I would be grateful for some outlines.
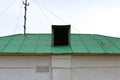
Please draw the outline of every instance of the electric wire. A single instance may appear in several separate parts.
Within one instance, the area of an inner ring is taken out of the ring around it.
[[[63,22],[68,25],[68,22],[64,20],[60,17],[58,16],[46,7],[40,2],[41,0],[40,1],[36,0],[36,4],[40,5],[39,4],[41,5],[41,7],[39,6],[40,9],[42,7],[51,14],[55,16],[57,18]],[[73,26],[70,27],[72,28],[78,32],[81,33],[79,29],[78,29]],[[47,17],[49,20],[49,21],[53,22],[49,19],[48,15]],[[44,13],[45,15],[45,12]]]
[[[0,18],[12,5],[18,0],[14,0],[9,6],[0,13]]]
[[[36,0],[43,8],[51,14],[53,15],[60,20],[66,24],[68,24],[68,22],[67,22],[60,17],[58,16],[46,7],[40,2],[41,0],[40,1]]]
[[[45,16],[51,24],[53,24],[51,20],[49,18],[41,7],[36,0],[33,0],[41,11]]]
[[[55,14],[46,7],[39,1],[37,0],[33,0],[37,5],[42,12],[51,24],[53,24],[49,17],[47,16],[45,12],[42,8],[43,8],[51,14],[53,15],[60,20],[65,23],[67,24],[69,23],[65,21],[61,18]],[[5,10],[0,13],[0,18],[13,4],[18,0],[14,0]],[[21,5],[19,13],[17,20],[15,32],[17,31],[18,25],[19,20],[21,11],[22,5]],[[80,32],[78,29],[72,26],[73,29],[79,32]],[[21,1],[22,1],[23,0],[21,0]]]
[[[15,28],[16,26],[14,33],[16,33],[18,27],[18,23],[20,19],[21,12],[22,8],[22,3],[20,6],[19,13],[17,19],[16,25]]]
[[[73,26],[70,28],[72,28],[78,32],[82,33],[81,32],[81,31]]]

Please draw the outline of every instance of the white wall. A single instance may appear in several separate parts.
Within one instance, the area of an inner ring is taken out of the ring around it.
[[[0,80],[119,80],[120,78],[120,56],[80,56],[62,55],[54,55],[50,56],[0,56]]]
[[[50,56],[0,56],[0,80],[51,80],[50,70],[51,60]]]
[[[79,79],[86,80],[119,80],[120,78],[120,56],[76,56],[72,57],[72,70],[71,68],[72,72],[71,70],[72,74],[72,80],[81,80]]]
[[[49,66],[51,61],[49,60],[51,60],[50,56],[0,56],[0,68],[3,67],[27,67],[34,68],[38,65],[45,66]]]
[[[71,74],[71,56],[69,55],[61,56],[63,55],[55,56],[56,55],[52,56],[52,76],[53,80],[71,80],[71,76],[70,78]]]
[[[52,59],[52,66],[53,72],[52,77],[53,75],[53,80],[119,80],[120,78],[120,56],[72,56],[68,55],[70,56],[53,56]]]

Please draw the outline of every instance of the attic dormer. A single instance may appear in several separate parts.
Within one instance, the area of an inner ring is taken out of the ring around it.
[[[53,46],[69,46],[70,44],[70,25],[52,25],[52,42]]]

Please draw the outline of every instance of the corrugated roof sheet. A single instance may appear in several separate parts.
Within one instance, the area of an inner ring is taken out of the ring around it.
[[[51,40],[51,36],[53,35],[49,34],[26,34],[26,36],[25,36],[22,34],[19,34],[15,35],[8,36],[2,37],[0,37],[0,52],[1,54],[8,53],[8,54],[10,53],[15,54],[13,53],[18,54],[27,54],[25,53],[30,54],[87,54],[85,53],[92,54],[120,54],[120,38],[111,37],[99,35],[83,34],[71,34],[70,36],[71,42],[71,46],[52,46]]]

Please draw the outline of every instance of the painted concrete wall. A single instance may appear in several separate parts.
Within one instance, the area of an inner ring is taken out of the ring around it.
[[[119,80],[120,78],[120,56],[80,56],[62,55],[55,55],[51,56],[0,56],[0,80]]]
[[[50,74],[49,68],[48,71],[46,71],[47,67],[48,69],[51,64],[50,59],[51,61],[50,56],[44,56],[46,57],[42,56],[0,56],[0,80],[50,80],[51,75],[50,77],[51,72]]]
[[[65,56],[52,56],[52,76],[53,80],[71,80],[71,56],[69,55]]]
[[[81,80],[79,79],[86,80],[119,80],[120,78],[120,57],[118,56],[74,56],[76,57],[72,57],[72,80]]]

